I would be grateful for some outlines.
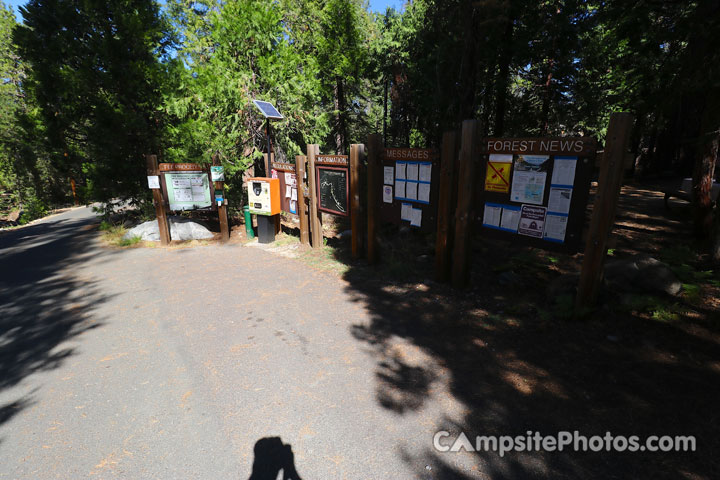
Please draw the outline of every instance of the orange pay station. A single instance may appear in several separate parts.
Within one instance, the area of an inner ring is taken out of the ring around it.
[[[258,235],[258,241],[263,244],[272,243],[275,239],[275,227],[277,216],[280,212],[281,208],[280,197],[280,184],[279,179],[275,178],[261,177],[249,178],[247,182],[248,192],[248,203],[250,213],[257,215]]]

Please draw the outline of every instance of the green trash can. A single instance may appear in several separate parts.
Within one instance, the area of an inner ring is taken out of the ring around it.
[[[249,210],[249,206],[245,205],[243,208],[244,218],[245,222],[246,234],[248,239],[252,239],[255,237],[252,224],[252,218]]]

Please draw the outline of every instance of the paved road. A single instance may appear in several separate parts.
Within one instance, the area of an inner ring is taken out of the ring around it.
[[[239,245],[170,250],[159,248],[117,250],[105,248],[98,242],[94,215],[83,207],[0,236],[0,478],[37,479],[173,478],[275,480],[279,467],[291,473],[293,463],[302,479],[374,479],[443,478],[441,468],[428,463],[432,455],[432,433],[462,416],[464,408],[444,393],[442,368],[437,366],[431,399],[423,407],[402,412],[383,407],[381,399],[394,393],[384,391],[378,348],[384,358],[402,358],[402,365],[432,367],[432,359],[399,338],[377,348],[353,335],[353,330],[372,321],[365,299],[352,292],[344,281],[305,266],[302,262]],[[469,457],[457,455],[445,459],[458,470],[470,471]]]

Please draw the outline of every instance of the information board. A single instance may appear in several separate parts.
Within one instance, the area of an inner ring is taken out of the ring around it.
[[[272,162],[271,176],[280,180],[280,196],[281,210],[286,213],[298,215],[298,187],[294,164],[277,162]]]
[[[478,219],[484,234],[493,235],[537,247],[572,252],[580,250],[587,202],[596,149],[596,140],[588,137],[564,137],[560,138],[489,138],[484,140],[482,164],[480,169],[478,183],[483,186],[478,189]]]
[[[317,194],[319,200],[318,205],[318,209],[325,212],[345,216],[349,216],[349,193],[348,172],[348,168],[319,165],[316,169]]]
[[[212,207],[211,197],[210,182],[207,172],[166,172],[164,175],[168,201],[170,210],[174,211],[187,210],[192,210]]]
[[[383,189],[379,205],[381,222],[416,227],[426,232],[435,230],[437,222],[437,206],[438,186],[440,167],[437,151],[430,149],[404,148],[387,148],[382,151]]]

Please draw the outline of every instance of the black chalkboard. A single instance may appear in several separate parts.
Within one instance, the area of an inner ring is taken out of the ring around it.
[[[349,216],[349,199],[348,168],[316,166],[317,175],[318,195],[319,202],[318,209],[325,212],[343,216]]]

